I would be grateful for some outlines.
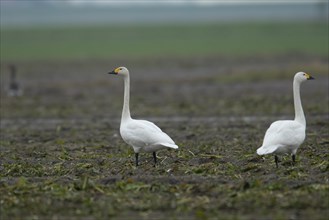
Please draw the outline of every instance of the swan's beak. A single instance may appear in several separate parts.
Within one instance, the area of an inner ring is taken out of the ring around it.
[[[112,74],[116,75],[117,73],[116,74],[115,70],[112,71],[107,74]]]
[[[108,73],[111,74],[117,75],[121,69],[120,67],[117,68],[112,71]]]
[[[316,79],[310,75],[308,75],[307,80],[311,80]]]

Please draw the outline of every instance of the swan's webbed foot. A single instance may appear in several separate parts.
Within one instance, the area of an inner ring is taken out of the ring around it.
[[[153,152],[154,166],[155,167],[156,167],[157,161],[156,152]]]
[[[276,168],[278,168],[278,160],[279,160],[277,155],[275,155],[275,158]]]
[[[135,164],[137,168],[139,164],[138,162],[138,158],[139,154],[137,153],[135,153]]]

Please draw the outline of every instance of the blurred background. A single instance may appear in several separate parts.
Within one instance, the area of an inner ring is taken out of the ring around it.
[[[39,0],[31,1],[1,0],[1,115],[5,118],[19,117],[23,118],[36,117],[52,118],[85,117],[116,117],[120,115],[122,102],[122,81],[105,74],[116,67],[121,65],[129,68],[132,75],[132,113],[142,116],[169,116],[270,115],[274,114],[285,115],[293,114],[291,83],[293,75],[299,71],[305,71],[321,79],[304,90],[313,97],[305,108],[311,108],[313,114],[325,114],[329,111],[327,103],[328,75],[328,1],[224,1],[188,0],[172,1],[167,0],[143,1]],[[10,98],[16,92],[10,91],[11,87],[19,89],[18,94],[20,98]],[[273,92],[263,94],[272,88]],[[255,109],[255,104],[262,106]],[[231,99],[238,97],[239,101]],[[272,102],[277,102],[274,108]]]

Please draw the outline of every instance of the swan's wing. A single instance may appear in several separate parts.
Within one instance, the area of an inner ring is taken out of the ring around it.
[[[300,143],[304,141],[305,135],[305,126],[295,121],[289,120],[284,120],[280,121],[277,121],[271,124],[265,135],[263,145],[270,145],[268,144],[277,145],[296,145],[302,144]]]
[[[167,147],[174,148],[178,148],[172,139],[158,127],[153,123],[148,121],[142,120],[134,120],[123,126],[121,130],[121,134],[123,139],[129,144],[133,146],[141,148],[144,147],[152,145],[163,145]]]
[[[258,154],[266,154],[274,152],[276,150],[281,147],[290,146],[290,147],[294,146],[298,146],[304,141],[305,137],[305,126],[295,121],[287,120],[283,120],[281,121],[277,121],[271,124],[271,125],[266,132],[263,142],[263,144],[257,151]]]
[[[162,132],[162,130],[156,125],[152,122],[145,120],[135,120],[135,122],[139,123],[139,125],[147,127],[149,129],[153,130],[153,129],[157,131]]]

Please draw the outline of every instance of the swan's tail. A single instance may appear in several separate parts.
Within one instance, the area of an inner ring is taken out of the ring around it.
[[[178,149],[178,146],[174,144],[164,143],[160,143],[160,145],[164,145],[163,146],[175,149]]]
[[[262,146],[257,149],[257,154],[259,155],[263,155],[272,153],[280,146],[275,145],[273,146]]]

